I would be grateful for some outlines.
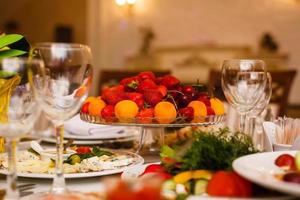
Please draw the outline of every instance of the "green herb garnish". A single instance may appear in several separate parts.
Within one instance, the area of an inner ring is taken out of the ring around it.
[[[94,155],[99,157],[105,155],[110,156],[114,154],[108,151],[102,150],[101,148],[97,147],[93,147],[92,150],[92,154],[94,154]]]
[[[165,167],[170,173],[175,174],[182,171],[191,170],[203,169],[210,170],[228,170],[232,169],[232,162],[237,158],[246,155],[255,153],[259,152],[255,148],[250,137],[244,134],[238,132],[233,134],[230,132],[228,128],[223,129],[219,129],[218,131],[212,131],[206,132],[198,130],[194,132],[194,136],[183,144],[183,145],[171,147],[163,147],[161,152],[162,162]],[[168,163],[164,161],[166,157],[176,160],[176,163]],[[175,155],[174,153],[171,149],[175,150]]]

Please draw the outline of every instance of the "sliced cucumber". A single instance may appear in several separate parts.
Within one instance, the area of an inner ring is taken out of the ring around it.
[[[204,179],[199,179],[201,180],[197,180],[195,184],[194,190],[194,194],[196,195],[200,195],[206,192],[207,184],[208,184],[208,180]]]
[[[162,186],[162,189],[165,190],[174,190],[174,192],[176,188],[176,184],[172,179],[168,179],[170,180],[165,181]]]

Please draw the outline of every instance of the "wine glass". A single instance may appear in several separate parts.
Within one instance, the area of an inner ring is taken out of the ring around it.
[[[258,145],[256,146],[263,144],[260,142],[262,142],[258,134],[255,134],[256,125],[257,121],[259,123],[259,127],[261,127],[261,116],[263,112],[266,108],[270,101],[272,93],[272,78],[270,73],[267,73],[267,81],[263,92],[257,104],[256,105],[247,115],[249,127],[249,134],[253,139],[253,141]]]
[[[64,122],[74,116],[78,111],[81,105],[87,96],[91,85],[92,79],[91,52],[88,46],[80,44],[54,43],[38,43],[34,48],[32,52],[32,56],[41,58],[45,64],[45,69],[43,74],[41,69],[34,69],[31,71],[32,75],[32,83],[35,90],[36,98],[47,118],[49,118],[55,126],[56,134],[55,132],[57,154],[55,175],[50,193],[55,194],[62,194],[68,192],[63,174],[63,154]]]
[[[27,79],[27,69],[34,66],[41,68],[44,66],[42,60],[22,58],[5,58],[0,63],[0,71],[3,76],[0,80],[0,136],[5,137],[8,149],[8,168],[7,183],[8,187],[6,191],[6,199],[19,199],[19,193],[16,184],[17,179],[16,172],[17,167],[16,164],[17,145],[19,138],[29,133],[40,113],[40,110],[34,98],[33,91]]]
[[[227,100],[237,111],[240,115],[240,124],[239,129],[241,132],[245,132],[245,122],[246,114],[250,112],[257,104],[264,90],[266,83],[267,76],[266,74],[265,63],[261,60],[243,60],[234,59],[230,60],[224,60],[222,68],[222,77],[221,79],[223,92]]]

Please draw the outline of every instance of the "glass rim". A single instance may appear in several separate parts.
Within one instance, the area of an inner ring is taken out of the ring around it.
[[[70,43],[54,42],[40,42],[38,43],[37,43],[33,45],[33,49],[50,49],[54,46],[61,47],[65,48],[69,50],[77,50],[88,49],[90,52],[90,47],[88,45],[77,43]]]
[[[265,64],[265,61],[261,59],[227,59],[223,60],[223,63],[234,62],[238,63],[245,62],[257,62]]]
[[[10,61],[8,60],[13,61],[19,63],[33,63],[33,64],[37,63],[43,65],[44,65],[44,64],[43,60],[38,58],[24,57],[10,57],[8,58],[3,58],[0,62],[1,63],[2,63],[7,60]]]

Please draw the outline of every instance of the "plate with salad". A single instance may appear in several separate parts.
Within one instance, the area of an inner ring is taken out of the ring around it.
[[[233,161],[238,158],[247,155],[258,153],[253,144],[251,138],[244,134],[240,133],[233,133],[225,129],[207,131],[195,130],[190,138],[186,138],[170,146],[163,146],[160,155],[160,163],[149,164],[135,167],[123,172],[122,177],[125,181],[150,176],[158,177],[164,180],[162,187],[162,193],[164,198],[172,200],[189,199],[281,199],[290,199],[292,198],[277,192],[265,189],[255,184],[244,178],[234,171],[232,167]]]
[[[139,155],[129,152],[124,151],[103,149],[97,146],[74,146],[65,150],[63,157],[64,161],[63,165],[65,178],[76,178],[93,177],[106,175],[120,173],[127,169],[144,163],[144,159]],[[31,146],[31,148],[17,153],[17,174],[19,177],[40,178],[54,178],[55,168],[56,149],[45,149],[39,148],[35,145]],[[8,164],[8,155],[4,153],[0,155],[0,173],[7,174]]]
[[[271,152],[261,153],[245,156],[235,160],[233,164],[233,168],[240,174],[249,180],[266,187],[300,197],[300,151],[279,151],[275,152]]]

